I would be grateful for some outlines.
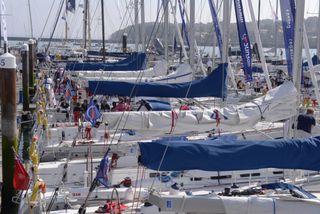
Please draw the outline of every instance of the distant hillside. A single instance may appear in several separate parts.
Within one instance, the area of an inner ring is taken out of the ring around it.
[[[265,20],[260,20],[260,29],[261,39],[264,47],[274,47],[275,43],[274,35],[275,29],[275,24],[272,20],[269,19]],[[204,23],[198,23],[195,25],[196,31],[196,40],[199,45],[204,46],[208,45],[212,45],[213,29],[213,23],[202,24]],[[305,20],[306,27],[310,45],[311,48],[316,48],[317,36],[317,29],[319,26],[317,26],[317,17],[310,17]],[[110,36],[109,41],[112,42],[120,42],[122,37],[123,33],[128,33],[128,43],[134,43],[134,30],[133,26],[129,26],[125,28],[115,32]],[[146,33],[146,41],[148,42],[152,31],[153,39],[155,34],[159,38],[163,41],[164,37],[164,31],[163,24],[159,24],[154,27],[154,23],[146,23],[145,27]],[[230,29],[231,45],[238,45],[237,28],[235,23],[231,23]],[[277,31],[278,39],[278,47],[283,47],[283,42],[282,25],[281,21],[278,21],[278,33]],[[251,42],[254,42],[252,27],[252,23],[250,21],[247,26]],[[175,30],[175,26],[171,23],[169,26],[169,39],[173,41],[173,35]]]

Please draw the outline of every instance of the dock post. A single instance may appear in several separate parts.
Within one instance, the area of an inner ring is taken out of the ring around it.
[[[33,96],[35,92],[34,89],[34,77],[35,61],[35,41],[31,39],[30,39],[28,43],[29,45],[29,88],[31,96]]]
[[[16,149],[18,141],[17,138],[17,126],[16,111],[17,107],[16,102],[16,59],[12,54],[6,53],[0,56],[0,69],[2,93],[2,114],[1,118],[2,132],[2,167],[3,184],[1,194],[1,213],[18,213],[18,205],[12,202],[12,197],[16,196],[16,192],[13,186],[14,164],[14,153],[13,148]]]
[[[23,94],[23,111],[29,111],[29,102],[30,104],[29,97],[29,48],[27,44],[24,44],[21,51],[22,62],[22,66],[23,74],[22,72]]]

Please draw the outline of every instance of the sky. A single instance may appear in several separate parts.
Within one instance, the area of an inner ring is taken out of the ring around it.
[[[31,29],[28,2],[30,2],[30,7],[32,15],[33,36],[37,38],[43,35],[43,37],[49,37],[52,31],[57,14],[59,5],[62,0],[3,0],[6,7],[5,16],[7,24],[8,36],[14,36],[31,37]],[[105,25],[107,38],[114,32],[133,23],[134,15],[133,8],[133,0],[104,0],[105,10]],[[69,24],[69,38],[82,38],[82,8],[83,0],[76,0],[76,13],[68,13],[67,19]],[[100,0],[90,0],[91,34],[93,39],[101,39],[101,15]],[[196,4],[196,22],[208,23],[212,21],[208,4],[208,0],[195,0]],[[261,19],[274,19],[274,13],[276,6],[276,0],[261,0]],[[158,4],[158,0],[145,0],[145,18],[146,22],[150,22],[155,21],[157,13]],[[305,17],[317,16],[320,0],[305,0]],[[64,38],[65,21],[59,18],[54,37],[59,38]],[[243,0],[243,4],[246,20],[250,22],[250,17],[248,7],[247,0]],[[255,8],[255,14],[257,18],[258,0],[252,0],[253,7]],[[233,23],[235,20],[234,11],[232,11],[231,20]],[[169,22],[173,22],[172,14]],[[281,20],[280,9],[279,9],[279,17]],[[186,0],[188,8],[189,0]],[[179,14],[177,18],[180,23]],[[170,0],[174,4],[175,0]],[[50,7],[52,9],[50,14]],[[131,19],[129,17],[130,13]]]

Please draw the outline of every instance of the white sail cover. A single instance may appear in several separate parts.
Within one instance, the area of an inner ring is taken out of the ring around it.
[[[133,78],[142,77],[155,77],[168,74],[167,73],[167,68],[168,66],[166,61],[163,60],[161,61],[156,62],[154,67],[145,70],[135,71],[99,71],[101,70],[93,71],[87,71],[83,70],[79,71],[66,71],[66,74],[73,75],[71,76],[87,77],[91,77],[102,78],[102,77],[106,78],[127,77]]]
[[[88,87],[88,81],[98,81],[96,80],[105,81],[114,81],[135,82],[150,82],[171,83],[179,83],[188,82],[192,81],[193,73],[191,66],[188,64],[182,64],[178,66],[177,70],[167,75],[165,75],[159,76],[162,72],[155,72],[159,74],[159,75],[155,75],[151,77],[147,74],[151,74],[152,73],[147,73],[146,77],[144,71],[143,74],[142,72],[140,77],[130,77],[122,76],[124,77],[116,76],[112,75],[108,76],[96,74],[96,76],[88,76],[84,73],[79,74],[79,77],[75,80],[79,83],[80,82],[82,86]]]
[[[112,129],[120,128],[136,130],[147,135],[154,135],[159,136],[168,133],[180,134],[190,132],[205,132],[219,127],[222,132],[233,131],[241,131],[251,129],[260,121],[264,121],[273,122],[287,119],[297,114],[297,101],[298,97],[297,92],[292,82],[287,82],[278,87],[271,90],[265,95],[245,104],[234,106],[230,106],[220,109],[176,111],[138,112],[108,112],[103,114],[103,120],[109,124],[109,128]]]
[[[236,105],[230,106],[220,109],[194,110],[182,111],[176,110],[151,112],[153,111],[133,112],[108,112],[103,114],[104,121],[108,123],[110,129],[122,128],[135,130],[142,133],[151,134],[154,132],[158,135],[162,135],[168,133],[180,134],[190,132],[202,132],[211,130],[217,128],[224,132],[229,131],[240,131],[253,128],[259,121],[273,122],[287,119],[297,114],[297,101],[298,97],[297,92],[292,82],[287,82],[278,87],[271,90],[265,95],[245,104],[234,106]]]

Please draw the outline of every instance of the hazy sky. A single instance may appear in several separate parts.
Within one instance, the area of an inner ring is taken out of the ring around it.
[[[30,1],[31,8],[34,37],[39,37],[43,30],[51,7],[53,8],[43,35],[45,37],[49,36],[53,28],[54,21],[57,15],[58,8],[61,0],[4,0],[6,7],[6,16],[8,32],[8,36],[31,36],[30,20],[28,8],[28,1]],[[133,8],[132,0],[104,0],[105,8],[106,35],[108,36],[113,32],[131,24],[134,16],[132,9],[128,10],[125,8]],[[70,24],[69,29],[69,36],[73,38],[82,38],[82,9],[79,5],[83,4],[83,0],[76,0],[76,14],[69,13],[68,19]],[[92,22],[91,26],[92,38],[101,39],[101,17],[100,0],[90,0],[90,12]],[[196,22],[206,23],[211,22],[211,17],[208,5],[208,0],[196,0]],[[145,0],[145,16],[146,22],[154,21],[156,17],[158,4],[158,0]],[[271,7],[272,5],[274,11],[276,7],[276,0],[261,0],[261,20],[266,18],[273,19],[274,17]],[[319,6],[319,0],[306,0],[305,13],[305,17],[313,16],[317,15]],[[60,17],[54,37],[64,37],[64,21]],[[247,3],[248,0],[243,0],[243,4],[247,21],[250,21]],[[256,10],[256,18],[257,16],[258,0],[252,0],[253,6]],[[232,20],[234,20],[234,12],[232,12]],[[170,19],[171,23],[173,20],[172,15]],[[180,17],[178,14],[178,20],[180,23]],[[132,14],[130,19],[128,14]],[[281,17],[280,12],[279,8],[279,17]],[[170,0],[174,3],[176,0]],[[189,3],[189,0],[185,1]]]

